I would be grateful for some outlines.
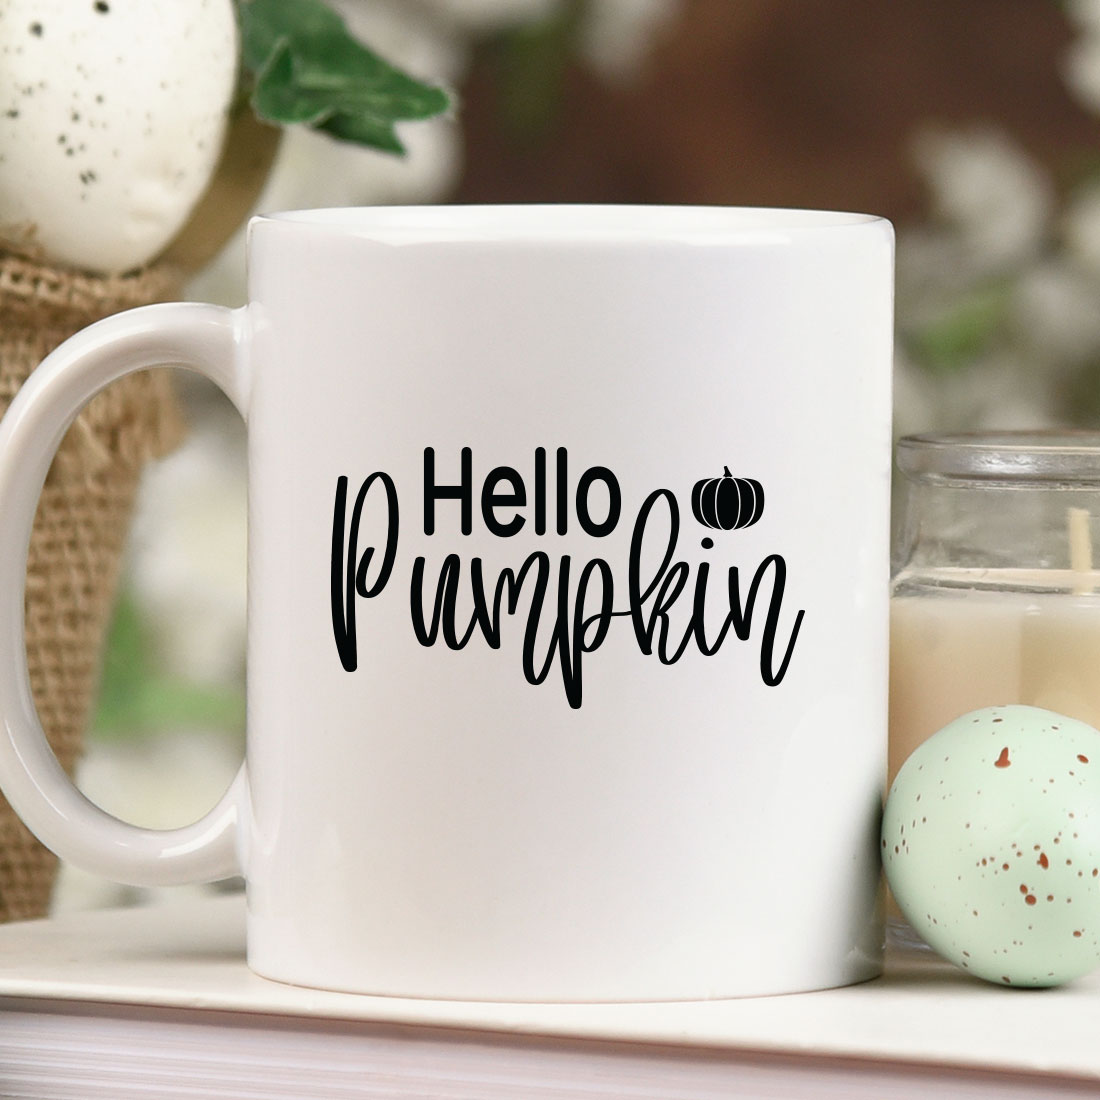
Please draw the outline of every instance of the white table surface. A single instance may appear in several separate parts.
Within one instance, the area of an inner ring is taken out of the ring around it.
[[[889,953],[884,977],[863,985],[806,994],[703,1002],[613,1005],[557,1005],[449,1002],[361,996],[299,988],[266,980],[248,971],[244,958],[244,901],[238,896],[147,908],[70,914],[43,921],[0,926],[0,996],[10,1004],[83,1001],[110,1005],[213,1010],[585,1039],[602,1039],[778,1053],[816,1054],[1100,1078],[1100,973],[1052,991],[1007,989],[981,982],[921,952]]]

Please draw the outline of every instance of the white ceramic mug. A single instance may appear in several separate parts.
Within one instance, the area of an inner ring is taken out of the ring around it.
[[[237,311],[197,303],[145,307],[98,323],[61,346],[31,377],[0,427],[0,780],[11,803],[47,846],[85,868],[131,883],[176,883],[243,873],[248,884],[248,962],[260,974],[294,983],[377,994],[504,1000],[690,999],[814,989],[868,979],[880,968],[877,836],[885,747],[893,236],[887,221],[862,215],[715,208],[464,207],[332,210],[259,217],[250,229],[250,305]],[[37,722],[22,652],[23,568],[37,496],[61,433],[96,390],[131,370],[183,363],[217,381],[248,421],[250,471],[248,741],[243,771],[219,805],[193,827],[159,833],[118,822],[84,800],[55,763]]]

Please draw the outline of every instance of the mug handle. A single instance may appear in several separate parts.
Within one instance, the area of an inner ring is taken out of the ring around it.
[[[219,803],[197,823],[179,829],[153,830],[124,823],[90,802],[67,777],[48,744],[33,701],[24,642],[24,603],[26,564],[36,506],[55,451],[81,408],[108,383],[140,369],[158,366],[188,366],[218,384],[247,420],[248,390],[245,311],[198,303],[171,303],[140,307],[102,320],[70,338],[47,357],[22,386],[0,424],[0,787],[16,812],[47,848],[84,869],[131,885],[170,885],[229,877],[240,871],[237,824],[246,796],[244,765]]]

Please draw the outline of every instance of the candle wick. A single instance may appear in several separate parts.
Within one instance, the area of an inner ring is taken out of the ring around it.
[[[1089,513],[1087,509],[1072,507],[1067,509],[1067,520],[1071,571],[1077,576],[1073,588],[1073,594],[1086,594],[1095,590],[1091,580],[1093,566],[1092,543],[1089,522]]]

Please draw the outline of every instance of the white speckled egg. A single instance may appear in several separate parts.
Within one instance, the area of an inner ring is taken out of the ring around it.
[[[1039,708],[1013,705],[983,709],[960,717],[922,744],[903,765],[888,795],[882,831],[882,854],[888,882],[906,919],[932,948],[969,972],[988,981],[1015,986],[1051,986],[1070,980],[1100,966],[1100,732],[1088,725]]]
[[[0,0],[0,238],[34,246],[55,262],[102,273],[124,272],[152,260],[174,237],[208,184],[219,154],[236,77],[237,31],[232,0]]]

